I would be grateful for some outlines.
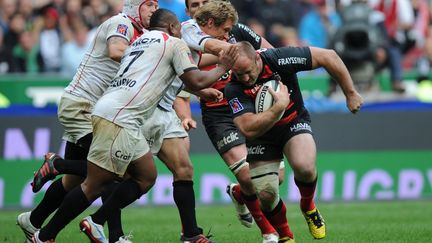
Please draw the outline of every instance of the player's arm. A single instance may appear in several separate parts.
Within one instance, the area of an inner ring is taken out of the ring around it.
[[[312,47],[310,47],[311,54],[312,58],[312,68],[324,67],[329,74],[336,80],[342,89],[345,96],[347,100],[347,107],[352,113],[356,113],[361,107],[363,103],[363,99],[360,95],[356,90],[353,83],[352,79],[347,68],[341,59],[334,50]]]
[[[175,111],[177,115],[181,121],[182,125],[186,131],[188,131],[193,128],[197,128],[196,127],[197,124],[195,120],[193,120],[191,111],[190,106],[190,95],[189,97],[183,96],[179,94],[176,98],[173,105]]]
[[[107,42],[108,50],[108,56],[113,60],[120,62],[123,55],[126,49],[128,48],[129,44],[129,43],[125,38],[117,36],[113,36],[109,38]]]
[[[244,136],[249,139],[253,139],[260,136],[264,134],[274,126],[278,121],[280,117],[284,112],[286,108],[290,101],[289,95],[287,87],[280,82],[281,89],[277,93],[269,87],[269,90],[272,95],[274,99],[274,104],[267,110],[263,112],[259,113],[253,113],[249,112],[236,116],[233,120],[235,124]]]
[[[219,55],[219,62],[217,66],[213,69],[209,71],[201,71],[197,69],[192,69],[188,70],[179,76],[181,80],[185,83],[189,90],[193,91],[197,91],[210,86],[215,82],[230,69],[238,58],[238,51],[236,46],[232,45],[225,51],[221,51]]]

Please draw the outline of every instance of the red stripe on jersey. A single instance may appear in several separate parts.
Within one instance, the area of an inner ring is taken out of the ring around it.
[[[275,125],[281,125],[286,124],[290,122],[295,119],[298,115],[297,111],[294,111],[294,112],[278,121]]]
[[[272,76],[274,72],[271,69],[269,65],[265,64],[264,67],[263,71],[261,75],[258,79],[263,79],[268,78]]]
[[[167,41],[169,39],[169,35],[165,33],[162,33],[164,40],[165,41]]]

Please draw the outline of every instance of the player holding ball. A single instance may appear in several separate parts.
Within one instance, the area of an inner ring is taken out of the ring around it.
[[[278,174],[279,164],[284,155],[287,159],[294,173],[294,180],[301,194],[300,206],[312,236],[317,239],[325,238],[326,232],[325,223],[314,202],[314,197],[318,175],[316,167],[316,145],[312,135],[311,120],[308,112],[304,105],[296,73],[302,71],[324,67],[327,71],[340,85],[346,97],[348,109],[353,113],[359,111],[364,100],[355,89],[348,70],[340,58],[333,50],[310,47],[286,47],[256,51],[248,42],[238,42],[239,58],[232,68],[235,78],[226,86],[225,95],[230,104],[234,123],[246,137],[248,150],[247,161],[249,162],[251,178],[261,204],[262,210],[279,235],[279,242],[294,242],[294,236],[289,227],[286,215],[286,207],[279,195]],[[269,80],[279,80],[280,90],[276,92],[271,88],[267,88],[275,101],[265,106],[271,106],[262,112],[256,113],[255,99],[260,90],[261,86]]]

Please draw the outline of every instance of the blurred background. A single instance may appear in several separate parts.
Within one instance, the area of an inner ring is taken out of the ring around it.
[[[317,199],[324,201],[395,200],[432,199],[432,85],[430,67],[432,59],[432,1],[426,0],[244,0],[232,1],[239,13],[240,22],[246,24],[276,47],[306,45],[334,49],[346,63],[356,86],[365,99],[365,104],[360,113],[355,115],[348,113],[343,94],[325,71],[320,69],[298,74],[306,106],[312,113],[312,124],[318,148],[318,160],[319,177]],[[62,129],[57,120],[57,102],[62,92],[73,76],[99,24],[122,10],[122,0],[0,0],[0,208],[33,207],[42,194],[32,194],[30,184],[33,173],[41,164],[45,153],[51,151],[63,154]],[[229,203],[230,199],[224,192],[227,184],[234,179],[213,148],[202,126],[199,106],[195,98],[192,103],[193,116],[198,122],[198,128],[191,132],[191,157],[195,167],[195,193],[199,204]],[[170,173],[159,164],[160,177],[151,192],[139,200],[138,204],[173,205]],[[299,196],[290,171],[287,172],[288,181],[282,185],[281,194],[287,201],[298,202]],[[183,0],[159,0],[160,6],[174,11],[182,21],[187,19]]]

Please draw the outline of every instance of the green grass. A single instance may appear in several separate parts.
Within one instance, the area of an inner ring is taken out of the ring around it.
[[[432,201],[389,201],[387,202],[333,203],[319,203],[319,208],[327,223],[327,238],[319,242],[431,242],[432,234]],[[149,207],[127,208],[123,210],[123,222],[125,231],[133,234],[133,241],[137,243],[142,242],[179,242],[180,226],[177,209],[173,207]],[[248,242],[262,242],[257,226],[249,229],[242,226],[237,220],[234,213],[234,208],[230,205],[219,205],[217,206],[197,206],[198,223],[207,231],[211,228],[211,232],[217,242],[243,243]],[[3,210],[0,214],[0,242],[23,242],[23,232],[15,225],[16,217],[21,211]],[[317,242],[311,238],[304,220],[297,205],[289,203],[287,213],[290,226],[295,235],[296,242]],[[91,208],[66,227],[57,237],[57,242],[88,242],[87,238],[78,232],[78,220],[95,210]]]

